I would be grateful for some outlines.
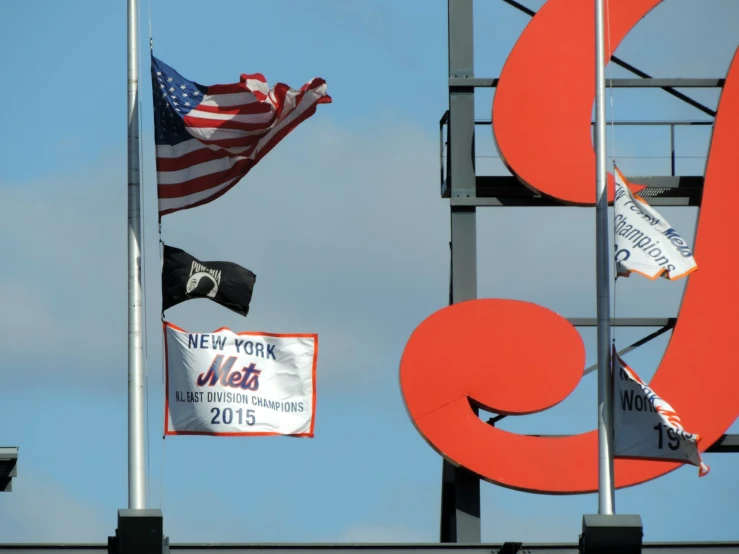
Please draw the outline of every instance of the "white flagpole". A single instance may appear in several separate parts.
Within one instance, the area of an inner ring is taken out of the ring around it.
[[[610,266],[609,262],[613,249],[609,243],[606,150],[605,72],[604,0],[595,0],[595,10],[596,44],[595,53],[596,75],[595,119],[596,177],[596,264],[597,298],[598,396],[598,466],[599,514],[610,515],[614,514],[613,419],[610,338]]]
[[[128,0],[128,216],[128,464],[129,468],[128,491],[129,509],[145,509],[146,496],[145,467],[144,367],[143,358],[142,323],[143,319],[141,242],[142,234],[141,209],[141,192],[139,162],[138,85],[139,68],[138,59],[138,0]]]

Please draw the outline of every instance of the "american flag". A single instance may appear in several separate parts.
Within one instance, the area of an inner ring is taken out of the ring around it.
[[[206,86],[187,80],[173,69],[152,55],[152,72],[159,216],[205,204],[221,196],[232,187],[294,128],[315,113],[318,104],[332,102],[326,91],[326,82],[319,78],[312,79],[298,91],[280,82],[270,90],[263,74],[242,74],[239,83]]]

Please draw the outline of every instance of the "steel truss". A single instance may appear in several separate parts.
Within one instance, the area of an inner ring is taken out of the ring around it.
[[[490,120],[476,121],[474,115],[474,94],[476,88],[495,88],[498,84],[498,78],[479,78],[474,76],[473,0],[448,0],[449,107],[440,120],[440,180],[441,198],[449,199],[451,226],[450,304],[477,298],[477,263],[476,208],[481,207],[564,207],[565,203],[537,194],[523,185],[515,176],[477,176],[475,169],[475,126],[490,125]],[[443,460],[440,537],[442,543],[480,543],[480,482],[477,475]],[[713,118],[694,121],[618,121],[615,125],[662,125],[670,127],[671,176],[634,176],[632,180],[648,187],[639,193],[655,206],[701,206],[704,176],[679,176],[675,174],[675,127],[684,125],[713,126]],[[614,55],[612,62],[633,73],[637,78],[609,79],[609,86],[621,88],[658,88],[692,106],[711,118],[715,117],[715,111],[675,88],[722,88],[725,79],[654,78]],[[660,328],[620,352],[627,353],[672,329],[677,321],[673,318],[615,318],[613,326],[654,327]],[[706,451],[714,453],[739,453],[739,435],[725,435]],[[697,545],[644,545],[644,550],[694,552],[716,548],[711,542]],[[568,318],[574,326],[595,327],[596,318]],[[501,0],[531,17],[537,13],[514,0]],[[526,546],[525,551],[576,551],[569,547],[546,547],[542,549]],[[492,426],[507,416],[499,415],[487,420]],[[586,374],[596,370],[596,365],[585,369]]]

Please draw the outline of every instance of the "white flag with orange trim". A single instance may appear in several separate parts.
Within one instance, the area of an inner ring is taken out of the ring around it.
[[[165,435],[257,436],[286,435],[312,438],[314,434],[316,399],[316,377],[318,338],[317,334],[280,334],[257,332],[236,333],[225,327],[209,333],[188,332],[164,320],[165,378]]]
[[[653,280],[660,276],[673,280],[686,276],[697,268],[691,248],[670,224],[643,199],[633,194],[621,172],[615,167],[614,231],[615,235],[615,259],[618,275],[628,277],[632,271]]]
[[[680,418],[670,405],[654,393],[613,350],[614,376],[614,457],[619,458],[682,462],[697,466],[701,477],[709,473],[709,467],[703,463],[698,447],[701,436],[684,431]]]

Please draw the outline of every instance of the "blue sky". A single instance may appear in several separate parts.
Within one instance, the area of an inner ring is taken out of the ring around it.
[[[216,0],[207,11],[194,1],[151,0],[156,55],[187,77],[204,84],[235,82],[241,73],[263,72],[271,85],[280,80],[297,88],[314,76],[326,78],[333,101],[295,131],[227,195],[209,205],[164,217],[163,238],[199,258],[237,262],[258,274],[251,313],[246,319],[207,301],[192,301],[169,310],[167,319],[189,330],[208,331],[225,325],[235,330],[320,333],[316,439],[175,437],[162,441],[163,414],[159,276],[148,50],[147,3],[142,0],[142,159],[145,191],[150,505],[164,510],[166,532],[174,542],[209,541],[437,541],[441,460],[417,434],[406,415],[398,385],[398,363],[407,337],[424,318],[447,303],[449,205],[438,196],[438,121],[447,106],[446,0],[291,0],[280,4]],[[126,3],[35,1],[3,3],[0,70],[13,93],[0,143],[5,154],[0,170],[0,249],[4,256],[0,377],[0,443],[22,447],[14,493],[0,496],[1,541],[102,541],[115,530],[117,508],[126,507]],[[479,296],[534,300],[568,317],[594,316],[595,303],[591,209],[557,209],[545,214],[531,209],[482,210],[478,218]],[[739,8],[733,0],[670,0],[657,7],[627,38],[616,54],[655,76],[723,77],[739,40],[735,29]],[[617,493],[617,511],[642,514],[646,540],[735,540],[733,490],[739,485],[733,456],[707,455],[712,472],[699,481],[696,468],[685,467],[661,479]],[[535,496],[482,484],[484,541],[576,541],[582,514],[597,510],[597,496],[553,497]],[[476,76],[495,77],[528,18],[497,0],[475,1]],[[590,374],[568,400],[544,414],[506,420],[505,429],[529,433],[578,433],[595,427],[595,376]],[[631,279],[618,287],[618,315],[676,315],[683,284]],[[666,172],[667,132],[619,129],[616,134],[620,164],[627,175]],[[704,119],[700,113],[660,91],[617,91],[613,97],[619,119]],[[679,173],[702,174],[709,134],[697,128],[678,131]],[[668,341],[666,336],[626,358],[647,379],[652,374]],[[502,173],[489,128],[479,128],[477,147],[481,172]],[[692,238],[695,210],[665,209],[661,212],[685,235]],[[492,92],[480,91],[476,100],[478,118],[489,118]],[[594,332],[583,330],[590,365],[594,357]],[[710,90],[690,93],[713,107],[718,95]],[[618,330],[619,344],[641,337],[637,330]],[[555,230],[542,237],[532,224]]]

